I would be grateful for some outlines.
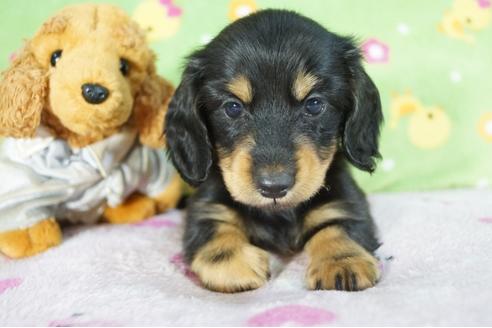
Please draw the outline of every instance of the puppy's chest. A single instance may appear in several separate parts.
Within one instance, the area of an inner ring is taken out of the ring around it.
[[[247,232],[252,243],[263,248],[281,255],[292,255],[300,250],[300,240],[302,233],[302,226],[303,220],[301,214],[294,211],[287,211],[276,213],[249,213],[245,218],[245,224]]]

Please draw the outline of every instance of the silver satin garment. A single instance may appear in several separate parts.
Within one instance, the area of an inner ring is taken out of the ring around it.
[[[175,172],[164,151],[148,148],[138,143],[136,133],[129,130],[113,135],[101,141],[80,149],[72,149],[65,140],[56,139],[41,127],[36,137],[28,139],[5,138],[0,148],[0,232],[28,227],[51,216],[76,222],[93,223],[103,212],[105,203],[112,207],[121,204],[126,197],[137,191],[149,196],[154,196],[164,191]]]

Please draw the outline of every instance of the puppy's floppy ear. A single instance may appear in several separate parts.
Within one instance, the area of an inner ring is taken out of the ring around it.
[[[197,96],[203,65],[197,54],[190,58],[182,77],[182,81],[178,87],[170,103],[168,112],[166,116],[166,136],[168,147],[168,152],[173,163],[185,181],[195,187],[207,179],[212,162],[212,157],[211,146],[206,125],[204,120],[199,111],[199,107]]]
[[[379,93],[375,85],[363,68],[360,62],[361,57],[358,50],[350,49],[347,54],[351,75],[352,96],[353,95],[352,107],[346,118],[342,141],[343,148],[346,156],[351,163],[358,168],[372,173],[376,167],[375,159],[381,157],[378,148],[378,144],[380,128],[383,118]]]
[[[154,63],[152,61],[147,70],[147,75],[142,83],[140,89],[135,98],[134,111],[134,116],[139,134],[139,138],[142,144],[154,148],[160,148],[165,146],[165,140],[163,131],[165,115],[174,89],[171,84],[158,75],[157,75]]]
[[[43,110],[47,96],[48,84],[47,72],[39,65],[30,49],[29,42],[14,60],[9,69],[3,72],[0,81],[0,135],[21,138],[32,137],[40,123],[42,110]]]

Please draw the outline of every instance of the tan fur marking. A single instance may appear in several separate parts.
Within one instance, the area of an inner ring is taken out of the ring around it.
[[[242,222],[239,217],[239,214],[232,209],[226,206],[221,204],[199,203],[195,203],[194,207],[198,208],[201,214],[201,218],[205,219],[209,219],[234,225],[238,227],[242,227]]]
[[[228,83],[227,87],[229,91],[242,101],[242,102],[247,104],[251,102],[253,97],[252,87],[250,82],[244,75],[240,75],[236,77],[232,80],[232,81]]]
[[[215,235],[213,239],[198,251],[191,264],[192,271],[196,273],[206,288],[216,291],[230,293],[259,288],[267,281],[269,274],[269,266],[268,253],[261,249],[250,244],[244,232],[237,226],[225,223],[219,224]],[[231,255],[222,261],[212,262],[211,258],[226,251]]]
[[[377,260],[361,246],[347,236],[344,230],[338,227],[329,227],[320,231],[309,240],[305,247],[305,249],[310,259],[310,262],[306,274],[306,280],[308,288],[313,289],[336,289],[337,285],[337,276],[339,281],[339,287],[344,290],[361,290],[374,286],[378,279],[380,274],[377,265]],[[352,281],[356,278],[356,284]]]
[[[292,88],[292,92],[294,96],[298,101],[302,101],[311,91],[318,82],[318,78],[312,74],[304,71],[300,71],[297,75],[294,81]]]
[[[247,138],[236,146],[236,148],[231,154],[226,154],[219,149],[218,153],[219,157],[219,164],[227,187],[233,198],[240,201],[254,205],[249,199],[245,199],[246,195],[254,196],[257,192],[252,177],[252,159],[250,153],[254,143],[253,138]]]
[[[291,201],[297,203],[310,198],[323,186],[326,173],[332,161],[336,151],[336,146],[332,145],[326,148],[322,153],[323,158],[320,158],[311,142],[304,140],[300,140],[297,152],[296,151],[297,167],[296,184],[289,194],[287,196],[290,194]]]
[[[312,197],[323,185],[326,172],[332,162],[336,149],[335,143],[322,150],[319,155],[310,141],[302,138],[297,142],[297,149],[296,153],[297,165],[296,183],[286,196],[277,200],[277,206],[293,206]],[[258,207],[271,205],[272,200],[262,197],[256,189],[252,176],[252,159],[250,153],[254,143],[253,138],[247,138],[240,143],[232,153],[227,154],[219,148],[218,152],[219,156],[219,165],[222,171],[225,183],[229,191],[234,199],[245,204]]]
[[[308,213],[304,219],[303,229],[304,233],[318,226],[323,223],[338,219],[342,219],[350,217],[350,213],[342,208],[342,201],[335,201],[323,205],[319,207],[314,209]]]

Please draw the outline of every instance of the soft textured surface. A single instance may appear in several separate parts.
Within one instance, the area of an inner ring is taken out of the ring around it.
[[[384,159],[374,176],[357,172],[357,178],[368,191],[416,190],[483,185],[490,185],[492,181],[492,95],[490,88],[492,81],[492,0],[421,0],[405,1],[383,0],[374,1],[354,0],[218,0],[211,1],[195,0],[93,0],[90,2],[107,2],[119,5],[141,24],[148,32],[148,38],[158,57],[158,73],[177,84],[180,78],[184,56],[206,43],[227,24],[241,16],[257,9],[270,8],[288,8],[307,15],[337,33],[356,36],[361,43],[366,60],[366,68],[380,90],[386,123],[383,129],[381,148]],[[0,5],[0,41],[0,71],[8,66],[9,58],[15,56],[24,39],[30,38],[44,20],[65,5],[83,0],[47,0],[42,2],[34,0],[1,0]]]
[[[213,293],[198,286],[182,262],[180,255],[181,218],[179,212],[175,211],[136,225],[118,226],[107,225],[69,228],[65,232],[65,243],[36,257],[17,261],[0,258],[0,325],[125,325],[391,325],[492,325],[492,257],[490,251],[492,228],[492,190],[476,191],[450,191],[435,193],[378,194],[370,197],[373,210],[384,243],[380,250],[384,272],[382,280],[375,288],[355,293],[331,291],[308,291],[303,288],[304,258],[300,256],[287,263],[274,258],[273,277],[266,287],[255,291],[232,295]]]

